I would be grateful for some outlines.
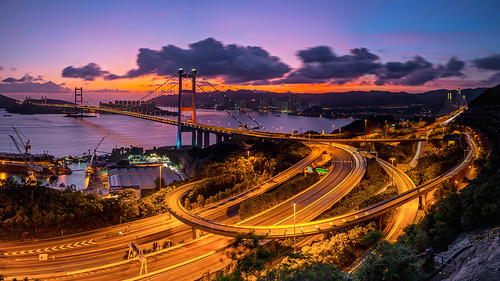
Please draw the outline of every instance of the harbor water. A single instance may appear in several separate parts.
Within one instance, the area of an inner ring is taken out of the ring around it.
[[[32,115],[10,114],[0,109],[0,152],[17,153],[17,149],[8,135],[14,135],[12,126],[16,127],[31,143],[31,153],[46,153],[51,154],[58,158],[68,156],[80,156],[84,153],[92,152],[101,139],[106,137],[97,150],[98,154],[109,153],[114,148],[135,146],[150,149],[154,147],[171,146],[176,144],[177,127],[171,125],[119,115],[97,114],[92,117],[82,119],[65,117],[59,114],[46,114]],[[304,117],[268,112],[262,113],[250,111],[249,115],[259,122],[270,132],[292,133],[293,131],[304,132],[311,130],[328,133],[352,122],[352,120]],[[224,127],[238,128],[239,123],[224,111],[206,110],[197,110],[197,122]],[[59,176],[59,183],[70,184],[75,184],[78,190],[85,187],[85,164],[74,163],[70,168],[74,171],[72,175]],[[242,113],[232,112],[242,123],[247,124],[249,128],[257,126]],[[191,133],[183,133],[183,144],[189,145],[191,140]],[[0,171],[0,178],[5,178],[9,175]],[[213,137],[211,143],[216,142]]]

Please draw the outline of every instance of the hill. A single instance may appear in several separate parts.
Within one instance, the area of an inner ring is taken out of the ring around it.
[[[6,108],[17,105],[16,104],[16,100],[0,94],[0,108]]]

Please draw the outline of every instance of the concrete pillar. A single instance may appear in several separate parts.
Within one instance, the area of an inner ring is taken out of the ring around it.
[[[197,239],[199,236],[198,237],[198,232],[196,228],[192,227],[192,235],[193,239]]]
[[[201,148],[203,143],[202,144],[203,138],[203,131],[201,130],[196,130],[197,138],[196,146]]]
[[[204,135],[204,140],[203,147],[207,147],[210,146],[210,134],[209,132],[205,132]]]
[[[196,136],[197,130],[193,129],[192,132],[192,147],[196,147],[197,145],[197,140]]]
[[[427,204],[426,200],[427,194],[422,194],[424,195],[419,196],[419,207],[421,210],[425,210]]]
[[[223,141],[222,138],[223,136],[220,134],[216,134],[216,142],[217,144],[222,142]]]

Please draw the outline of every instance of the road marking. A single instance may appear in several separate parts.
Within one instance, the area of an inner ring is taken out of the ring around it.
[[[4,256],[8,256],[13,255],[13,256],[20,255],[32,254],[39,253],[55,251],[61,250],[70,249],[77,247],[81,247],[90,246],[97,244],[98,243],[93,240],[95,239],[89,239],[91,240],[80,241],[75,243],[71,243],[66,245],[60,245],[51,247],[34,249],[28,250],[19,251],[7,252],[3,253]]]

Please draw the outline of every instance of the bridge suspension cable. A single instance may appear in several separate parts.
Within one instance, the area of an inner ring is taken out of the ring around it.
[[[252,117],[245,111],[241,108],[224,94],[220,91],[208,81],[202,75],[198,74],[203,80],[219,94],[225,98],[228,101],[236,108],[240,110],[242,112],[255,123],[267,132],[269,132],[264,126]],[[232,117],[233,115],[221,105]],[[203,93],[204,91],[208,96],[208,93],[207,93],[202,89]],[[201,88],[199,85],[198,87],[201,89]]]

